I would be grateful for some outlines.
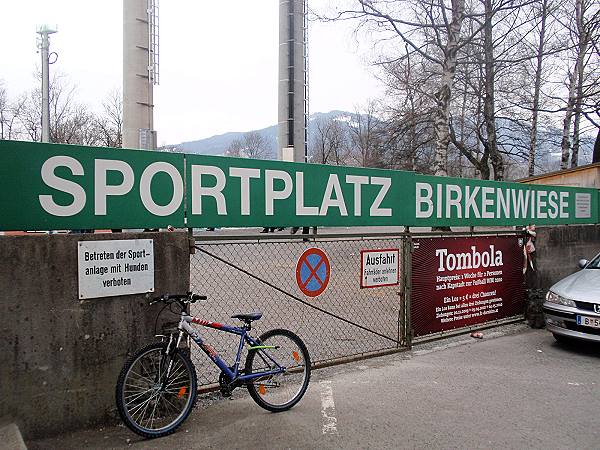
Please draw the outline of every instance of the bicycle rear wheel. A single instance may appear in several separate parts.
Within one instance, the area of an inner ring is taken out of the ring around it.
[[[167,346],[164,342],[146,346],[134,354],[125,364],[119,376],[116,389],[116,401],[119,413],[125,424],[134,432],[144,437],[153,438],[167,435],[174,432],[188,416],[193,408],[197,394],[197,382],[195,369],[188,356],[176,348],[172,355],[166,355]],[[170,376],[166,377],[167,368],[171,362]]]
[[[246,374],[274,371],[281,367],[285,369],[281,373],[266,375],[253,379],[247,383],[247,388],[254,401],[263,408],[273,412],[281,412],[289,409],[300,401],[307,389],[309,383],[311,370],[310,365],[310,359],[307,348],[299,337],[290,331],[281,329],[277,329],[266,332],[259,337],[260,346],[264,348],[249,351],[245,366]]]

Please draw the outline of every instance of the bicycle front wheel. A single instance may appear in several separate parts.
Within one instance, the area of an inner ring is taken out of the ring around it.
[[[267,332],[259,337],[259,348],[249,350],[245,368],[246,375],[267,372],[277,372],[254,378],[247,382],[247,388],[254,401],[263,408],[273,412],[281,412],[289,409],[300,401],[307,389],[309,383],[311,370],[310,365],[310,359],[307,348],[299,337],[290,331],[281,329],[275,329]]]
[[[144,437],[151,438],[164,436],[174,432],[188,416],[193,408],[197,394],[197,381],[195,369],[188,356],[176,348],[171,356],[166,353],[167,347],[165,343],[158,343],[149,345],[136,352],[126,363],[121,372],[116,386],[116,401],[119,413],[125,424],[134,432]],[[169,366],[172,366],[167,377],[167,371]]]

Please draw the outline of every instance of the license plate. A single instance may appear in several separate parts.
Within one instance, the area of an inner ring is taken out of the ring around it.
[[[600,318],[596,317],[592,317],[576,315],[577,323],[579,325],[581,325],[596,328],[600,328]]]

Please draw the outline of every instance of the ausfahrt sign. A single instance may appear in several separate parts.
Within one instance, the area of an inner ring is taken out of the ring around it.
[[[78,247],[79,298],[83,299],[151,292],[154,292],[154,248],[152,239],[139,239],[135,240],[117,240],[79,241]]]
[[[361,288],[373,288],[377,287],[395,285],[399,283],[399,249],[387,249],[383,250],[361,250]]]

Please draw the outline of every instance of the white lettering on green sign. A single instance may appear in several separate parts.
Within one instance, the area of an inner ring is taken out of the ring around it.
[[[600,197],[597,189],[538,185],[430,176],[401,171],[170,153],[11,141],[0,141],[0,230],[80,229],[186,227],[323,226],[487,226],[536,224],[599,223]]]
[[[569,218],[568,210],[570,199],[570,193],[565,191],[547,190],[552,188],[547,187],[543,190],[501,186],[497,187],[463,185],[444,183],[434,183],[416,182],[415,187],[416,202],[415,214],[418,219],[446,219],[450,218],[467,219],[544,219]]]

